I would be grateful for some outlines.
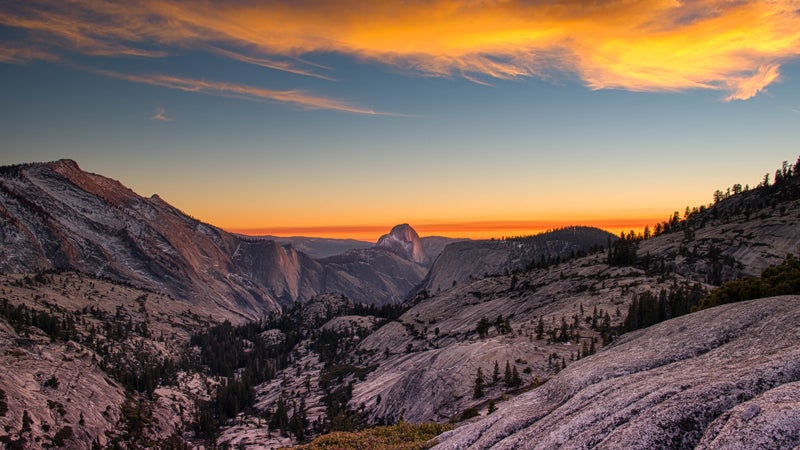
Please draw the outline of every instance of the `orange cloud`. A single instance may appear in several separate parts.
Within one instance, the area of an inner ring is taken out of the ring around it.
[[[0,24],[25,30],[38,42],[89,54],[157,56],[184,48],[236,48],[230,53],[216,51],[225,57],[312,77],[315,72],[298,58],[320,52],[334,52],[389,64],[429,76],[461,76],[483,83],[490,79],[509,79],[534,76],[549,78],[575,74],[591,89],[617,88],[638,91],[680,91],[690,89],[709,89],[723,92],[723,100],[748,99],[778,79],[780,64],[800,56],[800,17],[797,0],[734,1],[722,0],[700,0],[684,2],[674,0],[542,1],[504,0],[410,0],[403,2],[366,2],[359,0],[309,0],[300,2],[212,1],[172,1],[109,2],[98,0],[77,0],[67,3],[30,0],[26,2],[4,2],[0,7]]]

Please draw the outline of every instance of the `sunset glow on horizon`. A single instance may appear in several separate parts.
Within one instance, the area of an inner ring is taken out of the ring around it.
[[[675,211],[710,203],[714,191],[738,183],[755,185],[783,161],[795,162],[800,145],[800,0],[735,2],[723,0],[674,1],[666,0],[583,2],[570,1],[456,0],[366,2],[353,0],[265,1],[197,1],[13,0],[0,3],[0,165],[71,158],[87,170],[114,178],[145,196],[157,194],[186,213],[229,231],[251,234],[298,235],[374,240],[398,223],[408,222],[422,235],[482,238],[524,235],[570,225],[596,226],[615,233],[661,222]]]
[[[543,221],[496,221],[410,224],[421,237],[434,236],[475,239],[498,239],[533,235],[564,227],[575,226],[588,226],[603,229],[614,234],[631,231],[641,232],[646,225],[652,228],[654,224],[663,221],[666,217],[649,219],[633,218]],[[352,239],[375,243],[379,237],[389,232],[395,224],[384,224],[382,225],[358,225],[303,227],[288,227],[227,229],[227,231],[252,236],[263,236],[267,235],[283,237],[317,237],[337,239]]]

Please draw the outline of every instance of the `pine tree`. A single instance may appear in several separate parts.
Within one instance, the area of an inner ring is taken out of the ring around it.
[[[513,382],[513,374],[511,369],[510,362],[507,360],[504,373],[504,382],[506,386],[507,387],[511,387]]]
[[[482,398],[484,395],[484,376],[481,368],[479,367],[477,371],[476,379],[475,379],[473,396],[476,399]]]
[[[492,384],[495,385],[497,384],[500,378],[500,372],[499,365],[497,361],[495,361],[494,367],[492,380]]]
[[[488,334],[491,325],[486,317],[482,317],[479,321],[476,327],[476,331],[477,331],[481,339],[485,338]]]
[[[521,385],[521,379],[518,371],[516,365],[515,365],[512,370],[512,385],[516,387]]]

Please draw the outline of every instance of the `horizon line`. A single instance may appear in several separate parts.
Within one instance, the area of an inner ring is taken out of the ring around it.
[[[583,226],[599,228],[617,235],[621,231],[640,230],[647,226],[652,226],[663,221],[664,217],[659,218],[649,217],[626,218],[594,218],[553,220],[480,220],[451,222],[409,223],[414,230],[422,237],[440,236],[455,238],[486,239],[538,234],[550,230],[574,226]],[[374,242],[381,236],[388,233],[396,224],[352,225],[293,226],[251,227],[230,227],[225,229],[229,232],[251,236],[301,237],[339,239],[351,239],[370,242]]]

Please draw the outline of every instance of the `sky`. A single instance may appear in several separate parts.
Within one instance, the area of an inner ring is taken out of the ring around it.
[[[117,179],[144,197],[156,194],[192,216],[233,232],[375,239],[397,223],[410,223],[420,234],[480,238],[529,234],[565,225],[591,225],[617,232],[664,220],[674,211],[711,202],[713,192],[738,183],[755,185],[784,161],[796,162],[800,146],[800,1],[647,0],[565,1],[550,0],[264,1],[195,1],[5,0],[0,6],[0,165],[73,158],[83,169]]]

